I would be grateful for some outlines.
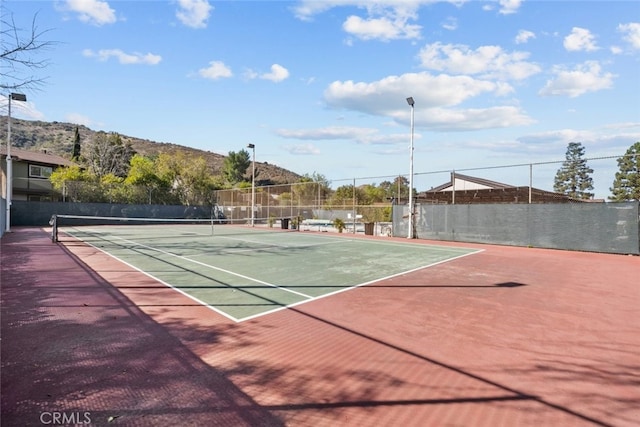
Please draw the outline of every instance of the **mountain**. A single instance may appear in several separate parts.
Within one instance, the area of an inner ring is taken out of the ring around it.
[[[85,126],[59,122],[30,121],[11,118],[11,141],[12,147],[33,151],[44,151],[70,159],[73,151],[75,129],[78,128],[82,145],[92,141],[97,132]],[[222,173],[223,162],[226,156],[211,152],[170,143],[153,141],[119,134],[125,144],[130,144],[137,154],[149,156],[165,152],[184,151],[196,157],[204,157],[211,169],[212,174],[218,175]],[[257,180],[262,183],[281,184],[298,182],[301,176],[289,170],[264,162],[256,162]],[[7,136],[6,117],[3,126],[0,126],[0,143],[5,143]]]

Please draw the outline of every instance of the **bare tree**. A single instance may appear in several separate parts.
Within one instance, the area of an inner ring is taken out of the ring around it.
[[[111,174],[120,177],[126,177],[130,167],[130,160],[135,153],[130,144],[125,144],[119,134],[115,133],[98,132],[94,137],[93,141],[89,145],[86,154],[83,156],[91,172],[100,179],[107,175]]]
[[[49,60],[40,58],[41,53],[51,48],[56,42],[43,40],[50,30],[40,30],[37,25],[37,14],[33,17],[30,30],[24,30],[17,25],[11,12],[6,9],[3,2],[1,11],[0,26],[0,89],[7,91],[35,89],[42,85],[46,79],[37,73],[49,65]]]

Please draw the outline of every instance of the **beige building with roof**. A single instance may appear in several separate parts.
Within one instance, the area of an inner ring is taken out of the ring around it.
[[[418,203],[468,204],[505,203],[553,203],[584,202],[591,201],[574,199],[562,194],[526,186],[515,186],[490,180],[452,172],[450,181],[429,190],[418,193],[417,198]]]
[[[60,156],[41,152],[23,150],[19,149],[11,148],[12,170],[12,200],[33,201],[58,201],[59,195],[55,192],[49,179],[50,175],[56,168],[66,166],[72,166],[74,163]],[[6,199],[7,180],[6,147],[2,147],[0,151],[2,178],[1,189],[2,187],[2,197]]]

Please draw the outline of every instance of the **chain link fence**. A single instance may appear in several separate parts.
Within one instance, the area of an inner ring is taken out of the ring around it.
[[[608,201],[612,195],[612,188],[619,168],[617,160],[622,156],[608,156],[583,159],[589,171],[588,175],[593,187],[580,188],[579,183],[566,182],[561,191],[554,191],[555,176],[567,160],[468,168],[437,170],[414,173],[414,195],[420,199],[436,203],[454,204],[463,203],[529,203],[577,201],[588,199],[598,201]],[[408,174],[339,179],[326,183],[311,182],[255,187],[255,206],[263,211],[261,216],[268,216],[272,213],[280,217],[289,209],[288,216],[296,215],[296,211],[322,208],[351,209],[356,206],[378,203],[408,203]],[[58,200],[73,202],[89,202],[151,204],[179,204],[206,205],[216,204],[230,209],[229,214],[240,218],[251,203],[251,187],[212,191],[205,189],[186,189],[125,185],[121,183],[98,183],[84,182],[66,182],[60,190],[51,190],[51,194]],[[335,194],[341,187],[360,188],[368,184],[381,186],[386,183],[384,197],[374,201],[363,201],[362,195],[355,191],[351,194]],[[416,164],[416,170],[420,170],[421,164]],[[486,195],[480,192],[486,190]]]
[[[50,195],[39,200],[87,203],[206,206],[219,218],[256,220],[260,223],[272,223],[281,218],[306,220],[313,219],[331,221],[339,219],[356,230],[358,224],[392,222],[391,211],[393,205],[407,205],[409,197],[409,177],[405,174],[341,179],[328,182],[310,182],[252,187],[248,186],[221,190],[166,188],[126,185],[121,183],[65,182],[61,190],[50,190]],[[580,203],[586,202],[604,202],[612,199],[612,190],[619,168],[618,160],[621,156],[583,158],[591,185],[581,189],[580,183],[565,183],[561,191],[554,191],[555,176],[567,164],[566,160],[432,171],[414,173],[414,202],[424,205],[493,204]],[[416,170],[420,171],[420,164],[416,164]]]
[[[618,159],[622,156],[584,158],[587,169],[592,172],[587,174],[592,187],[580,188],[580,182],[565,181],[559,190],[554,188],[555,179],[558,171],[566,165],[566,160],[456,169],[416,173],[414,178],[419,197],[428,202],[455,204],[478,203],[558,203],[589,200],[602,202],[610,200],[616,175],[619,170]]]
[[[617,202],[615,203],[577,203],[499,204],[419,205],[415,206],[413,218],[413,230],[410,230],[409,211],[408,206],[395,206],[393,214],[393,236],[401,237],[448,241],[470,242],[545,248],[625,254],[640,254],[640,202]]]
[[[313,219],[331,221],[338,219],[342,220],[348,228],[352,223],[371,223],[391,220],[391,201],[363,205],[356,194],[349,197],[336,196],[335,192],[322,183],[312,182],[299,183],[265,186],[250,188],[243,188],[214,191],[213,199],[218,210],[229,220],[248,219],[252,217],[252,206],[254,211],[253,218],[259,223],[272,223],[283,218],[294,219],[301,221]]]

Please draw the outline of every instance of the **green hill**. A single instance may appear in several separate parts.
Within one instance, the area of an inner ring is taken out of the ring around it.
[[[78,128],[82,145],[90,142],[98,132],[85,126],[59,122],[29,121],[11,118],[12,147],[33,151],[44,151],[70,159],[72,154],[75,128]],[[150,156],[165,152],[184,151],[196,157],[204,157],[211,169],[212,174],[221,174],[225,156],[215,153],[170,143],[153,141],[119,134],[125,144],[130,144],[138,154]],[[256,168],[260,170],[257,178],[261,181],[269,181],[274,184],[280,184],[297,182],[302,176],[283,168],[263,162],[256,162]],[[0,143],[5,144],[7,135],[6,116],[0,129]]]

